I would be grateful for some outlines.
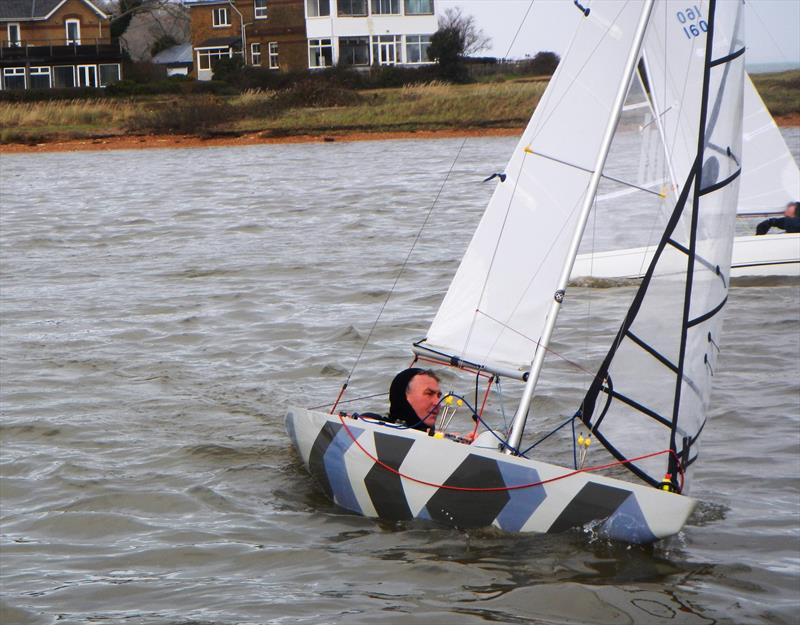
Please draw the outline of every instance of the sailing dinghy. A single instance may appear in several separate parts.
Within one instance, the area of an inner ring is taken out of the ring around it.
[[[306,466],[337,505],[359,514],[391,520],[427,519],[458,528],[495,526],[507,531],[552,533],[591,523],[613,539],[646,544],[679,532],[697,503],[687,495],[705,422],[727,292],[740,169],[744,46],[741,2],[702,0],[687,8],[667,0],[605,0],[592,3],[508,163],[426,337],[412,346],[417,356],[498,380],[518,380],[525,385],[509,431],[485,430],[473,444],[343,412],[290,408],[285,428]],[[656,252],[609,349],[573,417],[588,433],[579,452],[567,451],[563,467],[534,458],[522,445],[526,421],[583,232],[592,208],[626,95],[643,51],[670,50],[649,68],[651,93],[672,103],[659,122],[670,146],[673,171],[679,183],[665,198],[671,209]],[[598,466],[584,466],[587,439],[598,440],[612,456]],[[660,265],[682,261],[683,272],[661,274]],[[629,479],[607,475],[609,467]]]
[[[763,218],[781,215],[787,203],[800,199],[800,170],[776,124],[749,77],[745,76],[744,92],[743,133],[742,156],[743,172],[741,176],[737,214],[741,218]],[[759,236],[747,235],[734,237],[730,277],[781,276],[800,277],[800,234],[774,231],[773,234]],[[579,254],[574,264],[571,279],[589,278],[612,279],[642,279],[656,251],[656,245]],[[653,116],[660,114],[653,99],[649,98],[647,103]],[[680,271],[680,267],[660,266],[659,271]],[[641,132],[647,132],[650,127],[645,120]],[[615,194],[610,199],[617,200],[621,194]]]

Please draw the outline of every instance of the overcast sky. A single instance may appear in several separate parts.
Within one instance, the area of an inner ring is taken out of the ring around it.
[[[747,65],[769,63],[793,63],[800,66],[800,0],[746,0]],[[545,49],[561,53],[578,21],[582,16],[571,0],[534,0],[529,14],[509,53],[509,58],[519,58]],[[504,58],[532,0],[437,0],[437,13],[442,12],[449,7],[460,6],[466,13],[474,16],[479,26],[492,40],[492,47],[483,54]],[[687,7],[692,4],[691,0],[686,0]],[[591,2],[587,0],[586,5],[591,7]],[[719,0],[725,2],[738,0]]]

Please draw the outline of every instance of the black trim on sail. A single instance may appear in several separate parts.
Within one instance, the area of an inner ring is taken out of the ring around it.
[[[629,460],[604,435],[599,427],[612,397],[664,425],[670,430],[668,472],[677,475],[680,461],[682,471],[698,457],[696,453],[692,456],[691,451],[705,425],[705,418],[694,438],[680,434],[679,420],[682,390],[685,384],[701,397],[700,389],[685,374],[689,329],[716,315],[725,305],[727,297],[713,309],[693,319],[690,318],[695,264],[703,265],[718,275],[727,290],[727,281],[719,266],[705,259],[697,253],[697,234],[701,197],[724,187],[733,182],[741,174],[741,168],[724,180],[702,188],[704,159],[707,149],[712,150],[710,136],[719,118],[729,66],[725,67],[720,87],[715,94],[714,103],[710,102],[712,68],[740,57],[745,52],[742,48],[716,60],[712,60],[717,0],[710,0],[708,26],[705,53],[696,156],[663,234],[632,303],[612,344],[585,396],[578,413],[584,423],[611,454],[619,460]],[[687,267],[677,364],[672,362],[631,331],[665,248],[667,244],[687,255]],[[676,374],[675,391],[672,407],[671,419],[614,390],[610,383],[609,371],[614,357],[625,339],[629,339]],[[691,207],[692,211],[688,247],[677,242],[672,237],[677,225],[689,203],[690,190],[692,194]],[[626,462],[624,466],[643,481],[655,486],[660,483],[632,462]],[[593,424],[592,420],[600,393],[605,393],[609,398],[601,415]],[[741,14],[739,11],[733,31],[738,34]],[[734,36],[731,47],[740,43]],[[679,435],[683,449],[677,448]],[[725,153],[731,155],[729,147]]]
[[[726,179],[711,185],[709,187],[702,189],[699,193],[700,196],[708,194],[720,189],[726,186],[735,180],[741,173],[741,169],[739,169]]]
[[[728,297],[726,296],[720,304],[710,311],[692,320],[687,322],[687,328],[694,326],[708,320],[722,310],[725,305],[727,301]]]
[[[746,48],[742,47],[737,51],[715,60],[710,62],[710,67],[714,67],[721,64],[729,62],[737,58],[745,53]]]
[[[678,365],[678,374],[676,380],[670,439],[670,450],[677,453],[676,433],[680,411],[680,405],[687,344],[693,282],[698,218],[700,210],[701,184],[701,175],[707,137],[709,95],[711,76],[711,68],[716,12],[716,0],[709,0],[709,16],[705,55],[705,61],[698,134],[697,157],[695,165],[698,169],[696,174],[698,183],[694,187],[694,193],[690,232],[689,253],[684,300],[684,307]],[[672,453],[668,461],[668,473],[676,475],[678,471],[676,454]],[[714,106],[714,118],[717,118],[721,103],[719,97]],[[727,74],[729,65],[724,69]],[[718,95],[722,94],[722,88]]]

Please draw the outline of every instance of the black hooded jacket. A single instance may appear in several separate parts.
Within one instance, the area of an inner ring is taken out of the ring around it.
[[[767,233],[771,227],[779,228],[784,230],[788,233],[800,233],[800,217],[782,217],[778,218],[772,218],[765,220],[758,224],[756,231],[756,235],[762,235]]]
[[[411,379],[418,374],[425,370],[418,368],[409,368],[397,374],[390,385],[389,397],[390,401],[389,418],[392,420],[403,423],[409,427],[417,430],[426,431],[428,428],[417,415],[413,408],[408,402],[406,398],[406,390]]]

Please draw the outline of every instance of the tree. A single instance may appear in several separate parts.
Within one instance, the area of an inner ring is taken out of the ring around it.
[[[528,69],[532,73],[540,75],[552,75],[555,71],[560,61],[559,55],[551,51],[539,51],[529,63]]]
[[[477,27],[473,16],[464,15],[459,7],[447,9],[438,21],[438,30],[432,35],[430,47],[428,53],[429,58],[437,62],[439,66],[440,74],[443,78],[457,82],[464,82],[469,79],[464,60],[465,55],[473,54],[487,48],[492,41]]]
[[[119,38],[125,33],[135,13],[141,10],[145,0],[119,0],[115,11],[113,10],[110,27],[110,33],[112,38]]]
[[[180,44],[171,34],[163,34],[156,39],[151,45],[149,51],[151,56],[156,56],[160,52]]]
[[[443,14],[438,17],[438,30],[445,30],[451,29],[458,34],[460,46],[459,56],[469,56],[486,49],[490,47],[492,39],[485,35],[482,30],[477,27],[474,16],[469,15],[465,15],[460,7],[456,7],[446,9]]]

